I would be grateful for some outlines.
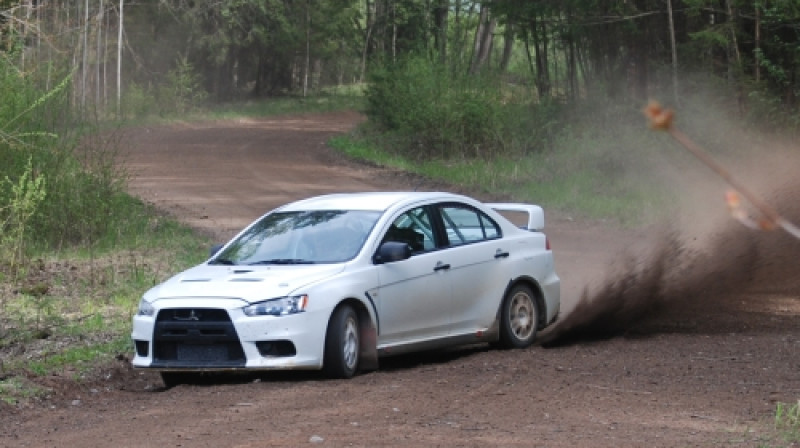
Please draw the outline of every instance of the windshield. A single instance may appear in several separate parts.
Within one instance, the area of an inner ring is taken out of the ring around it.
[[[271,264],[302,264],[335,263],[347,261],[355,257],[362,247],[369,233],[380,215],[378,211],[364,211],[324,210],[316,211],[277,212],[265,216],[237,238],[211,260],[209,264],[244,265]]]

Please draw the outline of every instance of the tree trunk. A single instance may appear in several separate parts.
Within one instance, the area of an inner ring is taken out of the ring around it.
[[[85,0],[85,4],[82,42],[83,55],[82,70],[81,90],[80,103],[82,107],[86,107],[87,82],[89,55],[88,39],[89,29],[89,0]]]
[[[481,6],[477,28],[475,32],[471,62],[469,73],[473,73],[477,72],[479,56],[481,48],[484,31],[488,15],[488,7],[484,6]]]
[[[373,31],[375,27],[375,16],[373,8],[374,4],[369,1],[371,0],[365,0],[366,16],[366,23],[361,64],[361,77],[360,82],[364,82],[366,79],[367,62]]]
[[[120,0],[119,7],[118,41],[117,44],[117,75],[116,79],[117,89],[117,116],[120,116],[121,112],[121,82],[122,60],[123,37],[124,15],[124,0]]]
[[[675,31],[674,20],[672,5],[672,0],[667,0],[669,30],[671,54],[672,72],[672,77],[673,99],[677,105],[680,101],[678,90],[678,66]]]
[[[398,30],[397,27],[397,23],[396,8],[394,3],[391,3],[391,21],[392,25],[391,30],[391,59],[393,63],[396,62],[397,52],[397,46],[396,48],[397,40],[397,34]]]
[[[761,79],[760,61],[761,57],[760,55],[761,51],[761,8],[760,1],[756,1],[755,4],[755,37],[754,35],[755,42],[754,46],[756,55],[757,55],[754,63],[754,74],[756,83],[759,83]]]
[[[448,13],[449,9],[448,0],[438,0],[438,3],[434,10],[435,44],[441,64],[444,65],[447,63],[447,46],[448,24]]]
[[[99,0],[99,9],[96,18],[96,27],[97,29],[96,34],[95,77],[96,75],[95,84],[95,107],[100,108],[101,104],[101,87],[102,75],[101,68],[102,70],[101,58],[105,60],[105,55],[102,49],[103,26],[104,18],[103,19],[104,11],[104,0]]]
[[[303,73],[303,80],[302,95],[305,99],[308,93],[308,84],[310,65],[310,44],[311,26],[310,9],[309,0],[306,0],[306,34],[305,57]]]
[[[21,69],[24,73],[26,63],[27,43],[27,37],[28,31],[30,27],[30,22],[33,10],[33,0],[26,0],[24,5],[25,11],[25,19],[22,21],[21,26],[20,38],[22,43],[22,48],[20,54],[20,63]]]
[[[502,58],[499,67],[500,73],[505,73],[507,70],[509,65],[513,50],[513,46],[515,37],[514,28],[513,24],[508,23],[505,30],[504,37],[504,48]]]
[[[733,54],[736,62],[735,71],[736,72],[733,76],[737,77],[741,70],[742,65],[741,56],[738,45],[738,40],[736,34],[736,22],[733,8],[731,4],[731,0],[726,0],[726,6],[728,14],[728,21],[731,38],[731,46],[730,50]]]
[[[540,100],[550,97],[551,88],[549,75],[548,56],[548,41],[546,37],[547,30],[545,24],[541,23],[535,18],[531,18],[530,28],[530,32],[534,47],[535,54],[536,76],[535,81]]]
[[[486,63],[490,55],[493,42],[493,36],[497,23],[496,19],[489,19],[489,6],[482,6],[480,17],[481,19],[476,32],[476,38],[474,47],[473,60],[470,70],[470,74],[474,74],[481,70]]]
[[[104,53],[102,68],[102,84],[103,88],[102,97],[102,102],[103,108],[107,113],[108,101],[108,64],[109,36],[111,28],[110,23],[110,14],[104,14],[104,26],[105,32],[103,35],[103,55]],[[113,6],[109,7],[113,9]]]

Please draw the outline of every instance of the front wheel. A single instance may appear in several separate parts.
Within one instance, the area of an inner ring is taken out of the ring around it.
[[[535,298],[530,288],[524,285],[516,285],[505,296],[501,309],[500,336],[500,346],[504,348],[524,348],[530,346],[535,341],[539,312]]]
[[[326,375],[332,378],[350,378],[355,375],[358,367],[360,348],[360,336],[358,318],[352,307],[348,306],[342,306],[335,311],[329,323],[326,333],[323,368]]]

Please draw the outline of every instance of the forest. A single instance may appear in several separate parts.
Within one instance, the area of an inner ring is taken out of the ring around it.
[[[595,195],[602,190],[624,202],[632,190],[620,182],[619,170],[632,164],[624,148],[653,148],[652,143],[625,145],[613,129],[621,123],[641,124],[641,108],[652,98],[684,110],[702,137],[715,138],[706,120],[723,113],[736,128],[749,125],[791,137],[800,132],[800,2],[794,0],[69,0],[0,0],[0,228],[5,229],[0,245],[12,260],[22,256],[26,235],[38,235],[28,243],[52,248],[94,242],[114,233],[116,209],[124,204],[124,174],[116,171],[113,156],[116,143],[91,128],[150,117],[170,118],[225,105],[348,94],[356,97],[368,120],[367,143],[414,160],[497,160],[519,167],[521,158],[536,154],[559,154],[567,164],[550,170],[537,160],[526,162],[543,173],[527,180],[597,202],[574,186],[581,182]],[[578,177],[571,152],[586,148],[608,171]],[[742,140],[724,129],[715,133],[732,141]],[[495,179],[468,182],[495,183],[503,176],[499,167]]]
[[[72,104],[118,113],[122,102],[144,102],[153,96],[183,107],[199,99],[218,102],[283,95],[309,95],[329,88],[365,83],[373,72],[419,57],[455,78],[466,76],[491,76],[529,92],[534,101],[574,102],[595,96],[643,101],[655,90],[668,92],[675,103],[691,92],[686,78],[697,73],[725,84],[732,102],[744,112],[756,99],[783,113],[795,113],[800,89],[800,4],[795,0],[482,0],[18,0],[1,0],[0,5],[0,52],[5,63],[46,90],[53,88],[61,76],[71,73]]]

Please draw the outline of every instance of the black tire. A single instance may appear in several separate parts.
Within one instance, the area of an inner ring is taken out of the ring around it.
[[[358,369],[360,350],[360,332],[358,318],[352,307],[345,305],[335,310],[331,318],[326,332],[323,367],[325,374],[331,378],[347,379],[353,377]]]
[[[515,285],[506,295],[501,306],[500,333],[499,346],[503,348],[527,348],[535,341],[538,323],[539,311],[536,299],[530,288],[524,285]]]

